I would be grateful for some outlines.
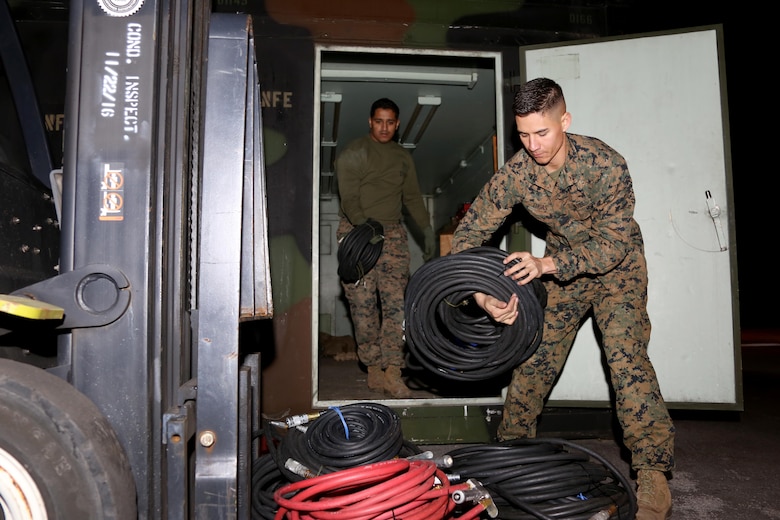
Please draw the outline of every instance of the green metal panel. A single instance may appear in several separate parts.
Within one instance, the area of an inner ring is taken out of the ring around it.
[[[501,406],[426,406],[424,407],[408,407],[396,409],[401,419],[404,438],[417,444],[448,444],[471,443],[486,443],[494,440],[497,427],[501,417]]]

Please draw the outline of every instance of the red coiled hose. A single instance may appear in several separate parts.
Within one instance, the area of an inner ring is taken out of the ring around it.
[[[274,520],[300,520],[319,519],[354,520],[442,520],[454,517],[455,504],[450,498],[452,491],[468,488],[466,484],[449,485],[447,476],[430,460],[418,460],[395,459],[351,468],[288,484],[274,491],[274,499],[279,507]],[[476,518],[484,509],[479,504],[460,519]]]

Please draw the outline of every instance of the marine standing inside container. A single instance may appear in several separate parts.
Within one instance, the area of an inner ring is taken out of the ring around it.
[[[428,212],[424,204],[418,182],[415,166],[411,154],[393,139],[400,125],[398,105],[390,99],[382,98],[372,104],[368,121],[369,133],[353,141],[339,155],[336,162],[336,172],[341,203],[339,224],[337,235],[339,241],[354,228],[371,219],[382,224],[384,238],[382,252],[373,268],[356,283],[342,283],[350,308],[357,346],[358,357],[368,370],[367,384],[370,389],[384,392],[395,398],[408,398],[412,395],[402,378],[401,370],[405,366],[403,330],[404,308],[404,294],[410,275],[410,255],[406,230],[402,223],[402,207],[406,208],[424,234],[424,260],[431,259],[434,249],[434,236]]]
[[[665,519],[670,515],[671,498],[665,473],[673,469],[674,427],[667,410],[647,351],[651,327],[647,311],[647,272],[642,235],[633,215],[635,200],[630,174],[623,156],[596,138],[566,133],[571,121],[560,86],[548,78],[538,78],[525,83],[516,94],[513,107],[517,129],[523,147],[486,183],[453,235],[453,253],[481,245],[496,231],[517,204],[546,227],[546,251],[541,258],[524,251],[508,254],[504,263],[519,261],[504,272],[521,286],[541,276],[548,294],[542,343],[532,357],[514,369],[498,431],[499,441],[536,436],[537,419],[575,339],[581,318],[591,309],[602,336],[601,346],[605,354],[616,399],[615,408],[623,433],[623,441],[632,454],[632,466],[638,476],[638,520]],[[490,295],[477,293],[473,299],[498,323],[513,324],[518,314],[517,295],[504,302]]]

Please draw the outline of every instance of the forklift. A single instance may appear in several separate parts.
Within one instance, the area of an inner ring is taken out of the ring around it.
[[[127,519],[250,518],[251,463],[259,454],[260,359],[258,354],[239,347],[243,325],[273,318],[269,265],[265,179],[258,80],[251,15],[212,13],[210,3],[191,0],[72,0],[69,4],[62,168],[51,168],[40,117],[8,1],[0,0],[0,48],[30,164],[29,170],[2,165],[3,206],[0,323],[1,350],[16,353],[0,357],[0,519]],[[35,249],[40,266],[29,276]]]

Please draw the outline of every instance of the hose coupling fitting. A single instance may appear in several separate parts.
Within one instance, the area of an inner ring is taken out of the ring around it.
[[[306,424],[320,416],[319,412],[315,413],[312,413],[295,415],[285,418],[285,426],[290,429]]]
[[[317,476],[312,470],[303,464],[291,458],[288,458],[285,463],[284,467],[288,470],[297,475],[306,479],[310,479]]]
[[[474,479],[467,479],[467,489],[460,489],[453,492],[451,496],[453,501],[457,504],[462,504],[468,502],[481,505],[491,518],[496,518],[498,515],[498,509],[488,491],[481,483]]]
[[[432,451],[428,450],[423,452],[406,457],[407,460],[430,460],[434,462],[438,468],[442,469],[446,468],[450,468],[453,464],[453,460],[452,456],[446,454],[440,457],[435,457]]]

